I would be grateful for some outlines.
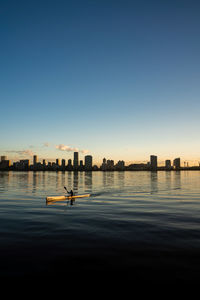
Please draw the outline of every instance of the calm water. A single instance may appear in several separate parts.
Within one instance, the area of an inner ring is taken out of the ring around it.
[[[41,276],[78,272],[82,274],[86,272],[106,274],[110,273],[125,274],[128,270],[131,277],[142,279],[198,279],[200,272],[200,171],[183,171],[181,172],[95,172],[91,173],[33,172],[0,172],[0,277]],[[92,197],[79,199],[72,203],[68,201],[60,201],[50,205],[46,205],[46,196],[59,195],[65,194],[64,185],[78,193],[91,193]]]

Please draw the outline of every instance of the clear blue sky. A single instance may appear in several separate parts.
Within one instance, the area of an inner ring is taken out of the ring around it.
[[[123,159],[127,162],[148,160],[150,154],[156,154],[160,160],[181,156],[183,160],[200,161],[200,142],[199,138],[200,116],[200,1],[170,0],[107,1],[101,0],[69,1],[59,0],[53,1],[33,0],[27,1],[1,0],[0,5],[0,95],[1,102],[0,129],[0,155],[7,155],[10,159],[30,158],[29,154],[38,154],[39,158],[55,159],[60,158],[72,158],[74,149],[87,150],[97,164],[104,158],[118,160]],[[69,149],[63,152],[59,149]],[[80,157],[85,156],[80,151]]]

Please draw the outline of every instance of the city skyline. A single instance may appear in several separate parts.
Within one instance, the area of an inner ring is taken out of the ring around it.
[[[117,159],[114,154],[104,155],[99,158],[87,150],[79,150],[78,148],[66,146],[62,144],[58,144],[60,145],[53,146],[57,149],[59,149],[58,155],[54,157],[50,157],[47,155],[39,155],[34,151],[34,147],[32,145],[31,149],[15,151],[8,151],[0,152],[0,156],[7,156],[11,162],[19,161],[25,159],[33,160],[31,159],[35,154],[39,162],[41,162],[45,159],[50,162],[54,162],[57,159],[61,160],[63,159],[67,160],[71,158],[73,163],[73,155],[74,151],[78,153],[78,158],[79,156],[82,161],[86,155],[92,155],[94,165],[100,166],[104,157],[109,157],[115,161],[123,160],[127,166],[134,163],[147,163],[149,160],[149,153],[144,157],[138,160],[139,159],[134,158],[134,154],[132,155],[132,159],[128,161],[123,158],[123,152]],[[200,160],[196,159],[197,160],[186,159],[180,155],[176,153],[169,155],[164,156],[166,157],[159,156],[159,154],[155,154],[158,158],[157,162],[158,166],[163,166],[166,160],[174,161],[174,157],[181,157],[181,166],[189,165],[192,166],[199,166]],[[51,147],[49,143],[45,142],[42,147],[47,148]]]
[[[158,164],[162,164],[166,158],[171,159],[178,157],[192,165],[197,165],[200,160],[200,142],[198,138],[200,125],[200,93],[199,82],[200,20],[199,15],[200,3],[196,1],[176,0],[163,1],[149,0],[141,1],[79,1],[73,2],[60,0],[40,1],[11,0],[1,3],[1,50],[0,61],[1,69],[0,80],[1,84],[0,95],[1,100],[0,135],[0,155],[6,155],[13,160],[26,158],[37,154],[40,159],[45,158],[53,161],[58,157],[67,159],[76,149],[83,158],[85,154],[92,154],[95,165],[100,165],[103,157],[111,157],[116,161],[123,159],[127,164],[135,162],[146,162],[151,152],[158,156]]]
[[[135,171],[143,170],[145,171],[149,171],[168,170],[166,171],[175,170],[186,170],[184,169],[200,170],[200,161],[197,166],[188,164],[190,163],[185,161],[181,164],[181,158],[179,157],[172,160],[168,159],[165,160],[164,164],[160,165],[158,163],[158,157],[155,155],[150,155],[148,162],[139,163],[135,162],[131,164],[127,165],[124,160],[120,160],[116,162],[112,159],[107,159],[104,157],[100,166],[93,164],[93,159],[92,155],[85,155],[84,160],[79,158],[79,153],[74,151],[73,156],[74,157],[67,160],[57,158],[55,161],[51,162],[44,158],[40,162],[37,155],[33,155],[32,165],[30,159],[23,159],[16,161],[11,164],[11,161],[4,155],[0,157],[0,170],[37,171],[99,171],[97,170],[104,171]]]

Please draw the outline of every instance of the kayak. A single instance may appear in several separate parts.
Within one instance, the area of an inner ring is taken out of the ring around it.
[[[90,197],[90,194],[85,194],[83,195],[66,196],[58,196],[46,197],[46,201],[57,201],[62,200],[60,201],[65,200],[69,200],[77,198]]]

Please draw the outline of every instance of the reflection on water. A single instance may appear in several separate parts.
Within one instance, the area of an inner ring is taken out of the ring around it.
[[[59,273],[66,272],[66,257],[72,262],[67,268],[70,272],[84,270],[107,270],[108,266],[114,270],[137,270],[142,278],[150,279],[153,273],[155,279],[166,278],[170,267],[170,276],[192,278],[199,275],[200,247],[200,171],[180,171],[178,172],[0,172],[0,262],[1,266],[0,275],[7,274],[27,274],[31,272],[44,272],[53,275],[50,266],[57,263]],[[50,203],[46,206],[46,197],[65,195],[64,185],[78,194],[84,194],[91,193],[92,197]],[[15,255],[7,254],[15,248]]]
[[[85,175],[85,182],[84,180],[85,188],[86,192],[91,193],[92,193],[92,174],[94,173],[90,172],[87,172],[83,175]]]
[[[181,171],[176,171],[174,174],[174,188],[179,189],[181,188]]]
[[[74,173],[70,172],[66,173],[68,174],[67,179],[67,185],[65,184],[66,185],[68,190],[74,189],[72,187],[72,174]]]
[[[115,191],[133,194],[134,193],[152,193],[150,194],[158,193],[162,191],[168,191],[168,192],[180,189],[181,190],[183,182],[189,178],[188,182],[191,182],[190,177],[187,172],[184,173],[184,177],[182,179],[183,172],[178,171],[176,172],[101,172],[26,172],[18,172],[14,173],[10,172],[0,172],[0,193],[1,193],[10,186],[16,192],[21,190],[29,193],[31,189],[32,194],[37,194],[41,192],[52,195],[61,195],[65,194],[64,185],[69,190],[73,189],[76,194],[81,192],[92,193],[106,193],[110,194]]]
[[[10,172],[0,172],[0,194],[1,192],[3,193],[9,184],[10,180]]]
[[[115,173],[113,172],[104,172],[103,175],[103,186],[105,187],[109,186],[113,186],[115,181]]]
[[[78,191],[78,187],[79,183],[78,178],[79,180],[79,172],[73,172],[73,189],[76,194]]]
[[[117,180],[120,188],[123,188],[125,184],[125,172],[118,172],[117,175]]]
[[[38,177],[41,177],[39,176],[38,175],[37,172],[34,172],[32,173],[33,177],[33,188],[32,192],[35,193],[36,193],[38,180]]]
[[[158,190],[158,176],[157,172],[152,172],[150,173],[151,187],[151,193],[157,192]]]

